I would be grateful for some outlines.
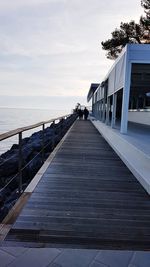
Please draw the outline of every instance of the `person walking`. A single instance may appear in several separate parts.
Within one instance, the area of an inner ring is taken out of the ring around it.
[[[84,118],[84,120],[87,120],[89,113],[88,109],[85,107],[83,112]]]
[[[79,119],[83,119],[83,111],[80,109],[78,109],[78,113]]]

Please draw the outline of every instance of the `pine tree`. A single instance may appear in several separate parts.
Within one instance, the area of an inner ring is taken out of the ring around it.
[[[144,9],[144,11],[146,14],[147,19],[150,19],[150,0],[142,0],[141,3],[141,5]]]
[[[117,58],[120,53],[127,43],[139,43],[137,44],[144,43],[150,43],[150,0],[141,0],[141,4],[144,9],[146,16],[141,16],[138,24],[133,20],[132,19],[129,23],[125,23],[121,22],[120,26],[120,30],[116,28],[111,34],[112,35],[111,39],[109,39],[101,43],[104,50],[108,51],[106,55],[108,59],[113,59]]]
[[[144,9],[144,11],[146,15],[145,17],[141,16],[140,21],[141,24],[145,30],[144,33],[145,43],[150,43],[150,0],[142,0],[141,3],[141,4]]]

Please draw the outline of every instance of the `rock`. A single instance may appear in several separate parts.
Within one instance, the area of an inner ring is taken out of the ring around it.
[[[24,191],[28,184],[32,179],[43,164],[43,160],[42,153],[39,154],[42,148],[43,142],[45,147],[44,150],[44,159],[46,159],[50,153],[57,144],[61,139],[77,117],[76,113],[72,115],[66,119],[62,119],[59,123],[55,124],[53,123],[43,131],[41,130],[32,134],[31,136],[23,139],[22,142],[22,163],[23,167],[26,166],[22,172],[22,180],[23,184],[22,187]],[[6,216],[9,210],[16,201],[19,196],[17,192],[19,183],[18,167],[19,151],[19,144],[13,144],[10,150],[9,150],[0,156],[0,162],[1,166],[0,171],[0,187],[4,186],[14,177],[15,177],[7,186],[7,187],[0,191],[0,222]]]
[[[1,223],[2,221],[8,213],[9,211],[9,207],[7,207],[4,203],[4,206],[0,208],[0,219]]]
[[[3,207],[5,199],[4,195],[0,194],[0,208]]]

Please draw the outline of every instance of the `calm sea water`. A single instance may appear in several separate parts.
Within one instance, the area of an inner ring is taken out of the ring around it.
[[[67,114],[71,113],[71,111],[59,110],[48,110],[28,109],[8,108],[0,108],[0,134],[4,133],[5,132],[13,130],[20,127],[27,126],[34,124],[38,122],[51,119]],[[3,141],[0,142],[0,154],[4,153],[7,150],[11,147],[13,143],[18,143],[18,137],[16,136],[17,137],[12,137]],[[25,132],[22,137],[30,136],[32,133],[41,129],[41,126],[40,128],[36,128],[30,131]]]

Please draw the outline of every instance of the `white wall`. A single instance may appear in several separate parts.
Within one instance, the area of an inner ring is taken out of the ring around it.
[[[129,111],[128,114],[128,120],[132,122],[141,123],[143,124],[150,125],[150,111]]]

